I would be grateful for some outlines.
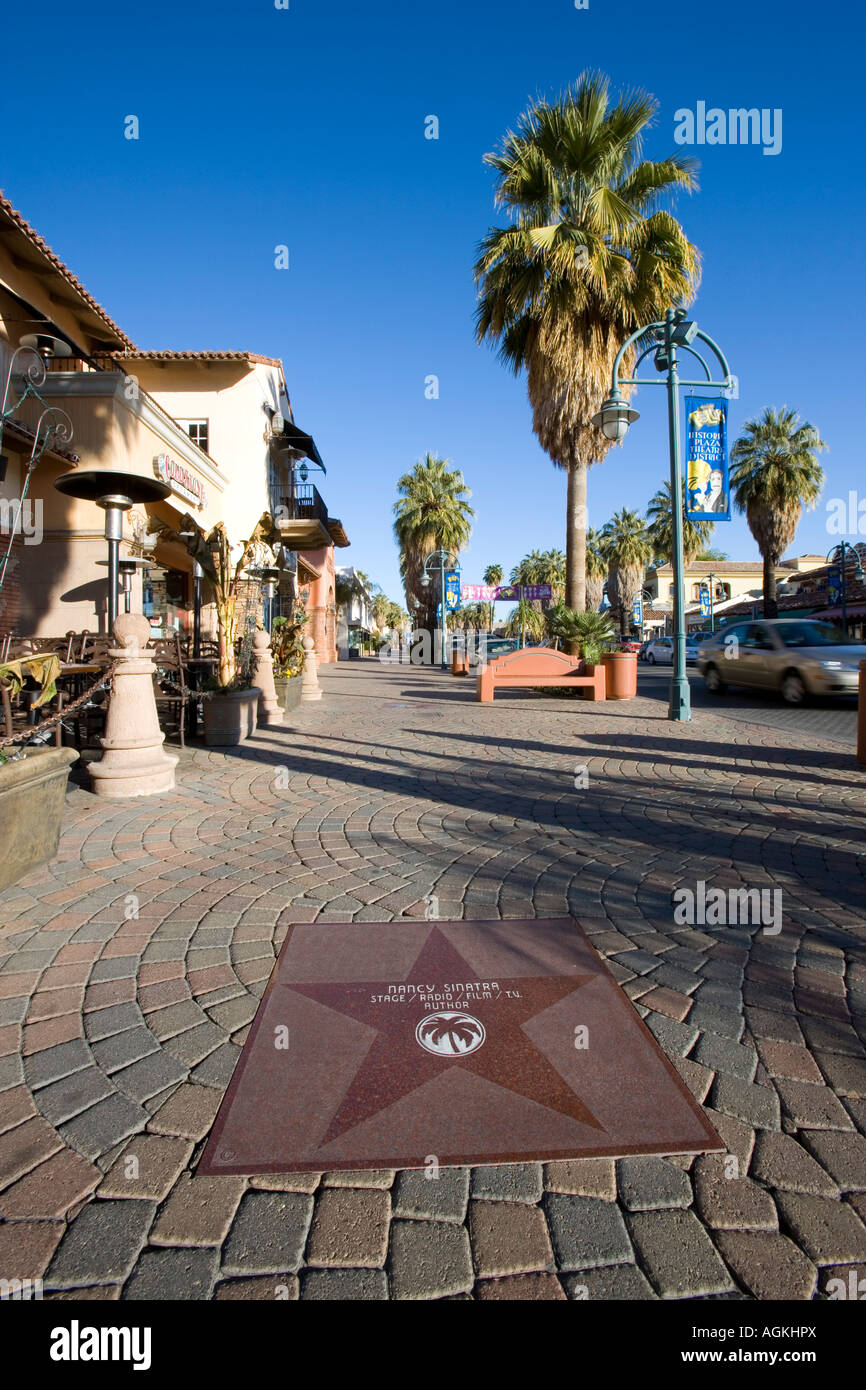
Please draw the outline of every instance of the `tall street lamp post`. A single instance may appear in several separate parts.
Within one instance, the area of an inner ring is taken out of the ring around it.
[[[668,309],[664,321],[654,322],[635,331],[621,347],[613,364],[611,394],[592,420],[610,441],[621,441],[640,414],[631,407],[621,391],[622,386],[660,384],[667,385],[670,458],[670,487],[672,500],[674,592],[674,652],[668,718],[673,721],[687,721],[691,719],[690,695],[685,656],[685,596],[683,538],[683,507],[680,387],[715,387],[731,395],[736,393],[737,385],[721,349],[686,316],[686,311]],[[653,353],[655,367],[662,377],[619,377],[623,356],[633,347],[642,348],[634,365],[634,372],[648,354]],[[703,381],[681,380],[678,373],[678,354],[680,350],[697,359],[707,375]],[[701,353],[692,344],[697,340],[705,343],[715,355],[724,375],[721,381],[713,380],[710,369]]]
[[[445,635],[445,620],[446,616],[445,601],[445,563],[458,564],[457,558],[449,551],[441,548],[434,551],[425,561],[421,583],[426,588],[430,583],[429,565],[433,562],[439,562],[440,596],[439,625],[442,635],[440,664],[443,670],[447,668],[447,663]]]

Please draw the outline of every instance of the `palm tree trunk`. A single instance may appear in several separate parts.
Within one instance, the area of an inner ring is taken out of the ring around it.
[[[763,616],[767,619],[772,619],[778,617],[777,586],[775,565],[771,556],[763,554]]]
[[[566,555],[566,605],[579,613],[586,610],[586,581],[585,577],[587,512],[586,508],[587,488],[587,469],[585,464],[576,463],[568,468]]]

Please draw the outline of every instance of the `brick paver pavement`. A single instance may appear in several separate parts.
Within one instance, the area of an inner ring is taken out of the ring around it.
[[[297,1299],[821,1297],[828,1278],[866,1269],[866,907],[864,841],[866,774],[840,746],[703,713],[693,725],[670,725],[654,700],[597,705],[509,692],[488,707],[473,703],[471,683],[434,672],[364,662],[323,671],[324,699],[229,755],[196,748],[181,756],[176,796],[114,805],[73,788],[57,860],[0,896],[0,1275],[43,1278],[47,1298]],[[445,1171],[437,1184],[409,1172],[189,1179],[290,921],[375,921],[423,914],[432,895],[442,919],[577,915],[723,1137],[730,1157],[578,1161]],[[676,924],[671,893],[702,881],[717,887],[781,889],[783,930]],[[575,788],[577,768],[585,767],[589,785]]]

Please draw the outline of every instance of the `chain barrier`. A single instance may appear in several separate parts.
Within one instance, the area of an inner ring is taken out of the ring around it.
[[[73,714],[95,693],[108,685],[121,661],[114,661],[102,674],[98,680],[73,701],[64,705],[58,712],[34,726],[29,726],[20,733],[0,739],[0,749],[29,740],[45,742],[44,736],[47,731]]]

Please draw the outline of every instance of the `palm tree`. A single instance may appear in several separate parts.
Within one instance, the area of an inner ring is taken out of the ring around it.
[[[504,572],[502,566],[498,564],[492,564],[487,567],[484,572],[482,578],[484,584],[493,587],[498,587],[502,582]],[[489,630],[492,631],[494,619],[494,602],[491,601],[489,607]]]
[[[469,539],[474,513],[467,500],[471,495],[461,471],[449,469],[449,461],[428,452],[423,459],[418,461],[411,472],[403,475],[397,485],[399,497],[394,506],[395,519],[394,532],[400,551],[400,568],[408,605],[420,602],[417,625],[432,631],[436,624],[436,611],[440,596],[435,578],[426,586],[422,584],[425,559],[437,549],[444,548],[456,554]]]
[[[777,410],[767,407],[759,419],[748,421],[731,451],[730,481],[737,510],[746,514],[748,524],[763,559],[763,611],[765,619],[777,617],[776,566],[793,539],[805,506],[813,508],[820,494],[825,475],[815,455],[827,447],[812,424],[800,421],[798,413],[786,407]]]
[[[648,504],[647,511],[648,530],[655,557],[673,564],[673,511],[670,482],[664,482]],[[686,567],[691,565],[707,545],[714,529],[714,523],[709,520],[693,520],[687,516],[684,503],[682,513],[683,554]]]
[[[604,584],[607,574],[607,566],[599,548],[600,542],[599,534],[592,528],[588,528],[586,534],[586,612],[596,613],[602,604]]]
[[[545,631],[545,619],[541,611],[528,601],[523,600],[509,613],[505,626],[505,633],[509,636],[518,636],[524,633],[530,637],[539,638],[543,636]]]
[[[501,360],[517,374],[525,367],[535,435],[554,464],[568,471],[566,598],[570,607],[581,611],[586,605],[585,552],[587,471],[605,458],[611,444],[591,421],[609,390],[614,356],[632,331],[692,297],[698,280],[698,253],[672,215],[658,204],[677,189],[694,189],[693,160],[676,154],[658,162],[641,160],[641,140],[657,109],[656,101],[645,93],[624,94],[612,105],[606,77],[586,72],[557,102],[540,101],[526,111],[495,153],[484,156],[498,174],[496,204],[509,210],[511,225],[491,229],[481,243],[474,270],[480,295],[475,318],[477,340],[497,343]]]
[[[383,592],[380,590],[374,596],[372,601],[371,608],[372,615],[377,626],[380,630],[386,626],[391,603]]]
[[[563,598],[565,588],[566,558],[562,550],[552,549],[546,552],[532,551],[511,571],[510,580],[511,584],[530,585],[549,585],[552,590],[552,600],[539,600],[541,610],[545,612],[550,602],[557,603]]]
[[[608,596],[614,616],[618,619],[621,635],[626,636],[633,599],[641,590],[646,565],[653,558],[653,546],[643,518],[637,512],[621,509],[603,528],[600,539],[600,550],[608,565]]]

